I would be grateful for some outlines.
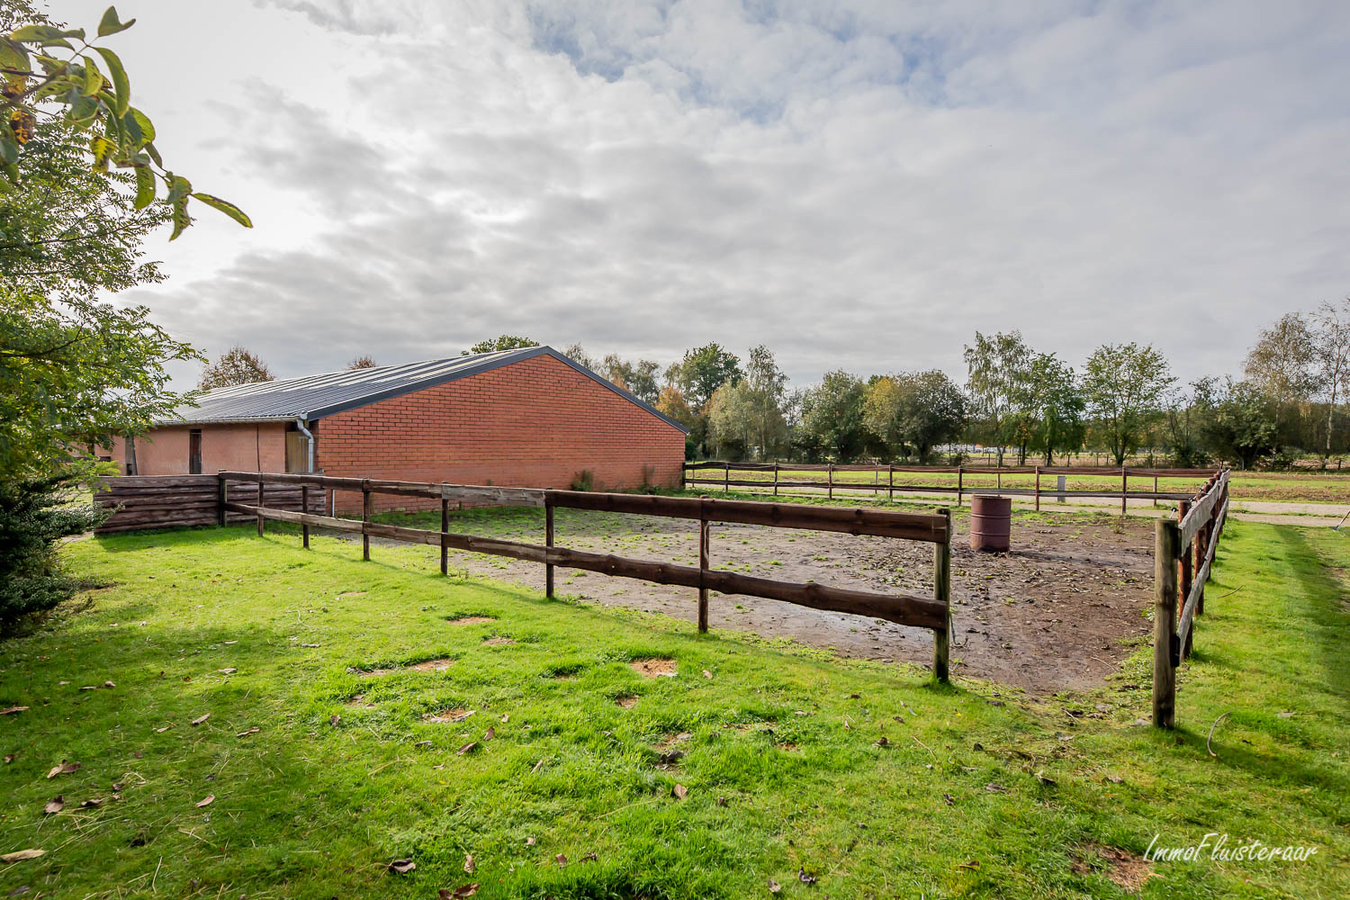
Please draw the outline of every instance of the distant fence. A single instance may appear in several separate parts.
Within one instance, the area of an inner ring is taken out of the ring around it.
[[[221,524],[221,480],[216,474],[170,476],[118,476],[101,478],[94,499],[96,506],[114,510],[111,516],[95,530],[96,534],[163,528],[189,527]],[[266,497],[268,503],[279,508],[300,511],[305,500],[309,511],[322,510],[322,496],[317,491],[311,498],[296,485],[268,485]],[[235,513],[227,515],[230,522],[248,521],[252,517]],[[246,482],[231,480],[226,490],[244,489]]]
[[[1229,472],[1216,473],[1193,498],[1181,501],[1178,508],[1178,521],[1160,519],[1155,525],[1155,600],[1153,686],[1153,725],[1170,729],[1175,723],[1176,670],[1191,652],[1195,617],[1204,612],[1204,593],[1229,509]]]
[[[1120,498],[1122,514],[1129,500],[1180,501],[1194,497],[1192,492],[1158,491],[1158,478],[1213,478],[1219,471],[1212,468],[1160,468],[1024,466],[1016,467],[763,463],[686,462],[684,487],[694,489],[720,488],[727,493],[734,487],[771,491],[775,495],[825,490],[831,500],[836,492],[866,493],[893,501],[896,493],[954,494],[958,507],[966,494],[985,493],[1033,497],[1038,511],[1042,498]],[[1072,490],[1067,483],[1070,477],[1119,478],[1121,488],[1110,490]],[[944,483],[905,483],[906,474],[945,475]],[[1033,476],[1031,487],[1003,486],[1004,476]],[[1130,490],[1130,478],[1151,481],[1151,490]],[[993,476],[994,484],[967,482],[966,476],[981,476],[981,483]],[[1042,479],[1055,476],[1057,484],[1048,487]],[[1059,484],[1059,477],[1066,479],[1062,489]]]
[[[942,681],[948,679],[950,632],[950,574],[952,531],[950,511],[926,514],[714,499],[390,481],[294,474],[221,472],[220,518],[232,513],[255,517],[260,536],[267,520],[300,524],[303,546],[308,547],[311,526],[363,535],[363,559],[370,560],[370,537],[440,547],[441,574],[448,573],[448,553],[452,548],[545,564],[547,597],[554,595],[554,567],[563,567],[698,589],[698,631],[708,631],[708,591],[775,599],[814,609],[865,616],[934,631],[933,673]],[[891,537],[929,543],[934,545],[934,593],[931,598],[902,593],[885,594],[832,587],[812,582],[792,583],[711,568],[710,524],[731,523]],[[565,508],[684,519],[699,522],[699,563],[697,567],[574,550],[555,546],[554,509]],[[545,544],[537,545],[452,533],[449,529],[450,503],[545,508]],[[363,498],[363,516],[358,520],[267,507],[263,488],[279,486],[359,491]],[[370,522],[371,495],[380,493],[440,500],[442,527],[437,531]],[[241,492],[255,502],[235,501],[237,482],[251,482]]]

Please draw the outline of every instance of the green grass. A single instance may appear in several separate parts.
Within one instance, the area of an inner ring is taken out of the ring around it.
[[[0,891],[26,886],[47,897],[435,897],[437,889],[481,881],[480,897],[686,898],[767,896],[771,877],[788,897],[1129,897],[1081,847],[1100,844],[1142,853],[1157,832],[1165,843],[1192,844],[1209,832],[1320,848],[1308,863],[1159,863],[1142,897],[1333,898],[1350,895],[1350,620],[1342,576],[1350,546],[1336,533],[1230,522],[1191,660],[1181,671],[1177,732],[1129,725],[1149,712],[1145,648],[1101,692],[1041,701],[980,682],[939,687],[919,668],[846,661],[718,631],[702,638],[683,622],[556,600],[497,583],[440,578],[427,548],[378,546],[365,564],[355,543],[319,537],[308,554],[285,528],[258,539],[247,527],[121,536],[71,546],[73,566],[108,585],[36,633],[0,644],[0,706],[30,705],[30,711],[0,717],[0,748],[15,759],[0,768],[0,852],[42,847],[45,857],[0,867]],[[645,679],[629,664],[650,657],[676,660],[678,677]],[[451,707],[476,711],[461,724],[430,724],[424,715]],[[684,732],[683,759],[661,769],[667,740]],[[411,671],[409,664],[444,656],[455,662],[445,671]],[[410,875],[388,874],[386,863],[409,856],[417,863]],[[72,774],[44,777],[65,758],[83,766]],[[1215,759],[1204,748],[1210,723],[1229,712],[1214,734]],[[60,793],[66,809],[44,818],[43,805]],[[494,616],[490,623],[453,625],[449,617]],[[362,678],[352,668],[392,667],[385,676]]]

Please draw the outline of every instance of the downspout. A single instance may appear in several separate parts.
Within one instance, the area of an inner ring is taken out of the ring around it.
[[[307,438],[308,456],[307,472],[311,474],[315,472],[316,452],[316,446],[314,436],[306,426],[304,418],[296,418],[297,429]]]

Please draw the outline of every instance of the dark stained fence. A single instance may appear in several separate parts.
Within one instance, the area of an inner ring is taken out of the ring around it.
[[[155,529],[216,525],[222,523],[220,503],[220,478],[215,474],[169,476],[113,476],[101,478],[94,499],[95,505],[115,510],[110,518],[95,530],[96,534]],[[299,485],[267,485],[265,496],[266,504],[300,512],[302,491]],[[250,489],[256,496],[257,484],[231,480],[226,487],[235,494]],[[322,491],[308,491],[310,511],[322,511]],[[227,513],[227,521],[234,523],[253,520],[249,515]]]
[[[222,472],[220,506],[225,512],[256,519],[260,535],[267,520],[301,524],[305,547],[311,526],[363,535],[363,559],[370,560],[370,537],[440,547],[442,575],[447,571],[446,555],[451,548],[540,563],[546,567],[546,595],[553,596],[553,567],[563,567],[698,589],[698,630],[707,631],[708,592],[763,597],[821,610],[860,615],[934,631],[933,671],[940,680],[947,680],[950,633],[950,577],[952,526],[948,509],[929,514],[694,498],[389,481],[292,474]],[[809,583],[787,582],[713,569],[707,534],[709,523],[730,523],[890,537],[931,543],[934,548],[934,596],[928,597],[897,592],[884,594]],[[700,564],[696,567],[575,550],[554,546],[553,509],[566,508],[685,519],[700,522]],[[545,508],[545,544],[537,545],[449,532],[448,511],[451,502]],[[262,487],[303,486],[320,489],[361,491],[364,514],[359,520],[280,509],[258,501]],[[440,531],[370,522],[371,496],[377,493],[440,499],[442,510]]]

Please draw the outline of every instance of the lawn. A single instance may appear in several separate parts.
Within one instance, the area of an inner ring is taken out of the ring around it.
[[[0,853],[42,848],[44,856],[0,867],[0,890],[52,897],[432,897],[477,882],[478,897],[665,898],[778,897],[1347,897],[1350,886],[1350,612],[1346,604],[1347,539],[1333,532],[1229,522],[1193,657],[1181,671],[1175,733],[1130,724],[1148,714],[1148,655],[1141,649],[1100,692],[1033,701],[997,685],[964,681],[940,688],[920,668],[849,661],[717,631],[702,638],[683,622],[542,597],[522,588],[437,574],[435,553],[419,547],[376,547],[374,562],[362,563],[357,544],[319,536],[308,554],[285,528],[259,539],[247,527],[133,535],[80,542],[68,548],[74,568],[103,584],[37,632],[0,643],[0,707],[29,706],[0,718]],[[1137,862],[1150,843],[1192,845],[1208,833],[1318,848],[1307,862]],[[643,662],[673,661],[675,677],[649,677],[635,669]],[[395,858],[416,863],[406,875],[387,870]],[[65,760],[80,768],[47,778]],[[43,815],[58,794],[64,807]]]

